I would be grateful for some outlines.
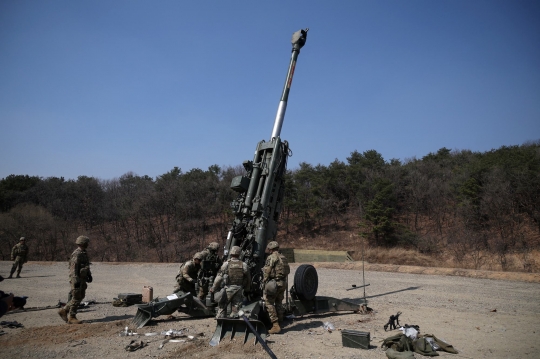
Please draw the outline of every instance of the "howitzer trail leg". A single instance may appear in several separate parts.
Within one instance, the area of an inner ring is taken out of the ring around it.
[[[268,346],[258,333],[257,331],[245,316],[246,315],[242,315],[242,318],[246,324],[257,338],[260,343],[270,356],[273,359],[278,359]]]

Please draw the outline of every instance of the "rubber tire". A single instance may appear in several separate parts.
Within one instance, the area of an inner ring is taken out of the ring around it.
[[[308,300],[312,300],[316,295],[318,287],[318,276],[315,267],[311,265],[307,264],[301,264],[297,269],[294,276],[294,287],[297,295],[302,299]]]

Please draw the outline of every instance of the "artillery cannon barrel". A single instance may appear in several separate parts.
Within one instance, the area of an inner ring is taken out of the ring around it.
[[[260,274],[265,262],[265,251],[268,241],[274,240],[277,234],[278,221],[283,204],[284,186],[284,177],[286,172],[287,158],[290,154],[287,141],[281,141],[280,134],[297,58],[301,48],[305,45],[308,29],[296,31],[292,37],[292,54],[275,122],[271,140],[267,142],[263,140],[258,143],[252,161],[244,161],[245,175],[236,176],[231,183],[231,188],[240,194],[231,204],[235,217],[228,234],[224,252],[225,256],[230,256],[229,250],[234,246],[240,246],[242,253],[240,257],[249,266],[253,278],[259,278],[259,283],[262,278]],[[262,296],[262,287],[260,283],[255,285],[258,289],[253,292],[257,295]]]
[[[300,52],[300,50],[304,45],[306,41],[309,28],[304,29],[306,30],[300,30],[294,33],[291,40],[292,44],[292,52],[290,62],[286,79],[275,120],[273,129],[271,137],[271,141],[272,140],[280,135],[283,122],[286,110],[289,93],[294,73],[297,58]]]

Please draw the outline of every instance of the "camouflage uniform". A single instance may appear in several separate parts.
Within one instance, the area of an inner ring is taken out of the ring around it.
[[[289,274],[290,270],[287,259],[280,253],[277,250],[269,255],[263,268],[263,281],[266,285],[264,290],[263,297],[272,323],[276,323],[283,320],[283,316],[285,309],[282,304],[287,283],[286,284],[287,275]],[[275,285],[276,290],[268,290],[273,286],[267,284],[274,279],[276,286]]]
[[[201,269],[198,276],[198,280],[199,288],[198,295],[199,299],[204,300],[207,295],[212,284],[219,270],[223,263],[222,259],[218,256],[219,245],[217,242],[213,242],[208,245],[208,247],[201,252],[202,258],[201,265]]]
[[[27,262],[27,257],[29,250],[28,246],[24,243],[26,238],[20,237],[20,242],[13,247],[11,254],[11,260],[14,260],[10,274],[9,278],[11,278],[17,269],[17,278],[20,278],[20,274],[23,266],[23,264]]]
[[[69,263],[70,273],[71,299],[63,309],[68,313],[70,318],[76,318],[77,310],[81,302],[84,298],[87,287],[87,281],[89,281],[91,277],[90,266],[90,261],[85,248],[78,247],[72,254]]]
[[[223,281],[225,281],[225,290],[226,298],[222,297],[218,304],[217,318],[224,317],[229,303],[232,305],[232,314],[235,315],[242,304],[243,298],[243,290],[249,292],[251,288],[251,276],[247,264],[234,256],[223,264],[212,286],[212,291],[215,293],[220,290]]]
[[[196,296],[195,289],[195,285],[200,267],[200,263],[198,266],[194,260],[189,260],[184,264],[180,266],[179,271],[176,277],[177,284],[174,289],[174,293],[181,291],[186,293],[190,293],[194,296]]]

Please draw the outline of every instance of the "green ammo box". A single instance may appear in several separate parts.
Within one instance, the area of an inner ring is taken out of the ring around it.
[[[241,193],[247,192],[250,183],[250,179],[246,177],[242,176],[237,176],[232,179],[231,183],[230,188],[235,191]]]
[[[370,332],[364,332],[352,330],[343,329],[341,330],[342,336],[342,345],[345,347],[358,348],[365,349],[369,349],[370,339]]]

